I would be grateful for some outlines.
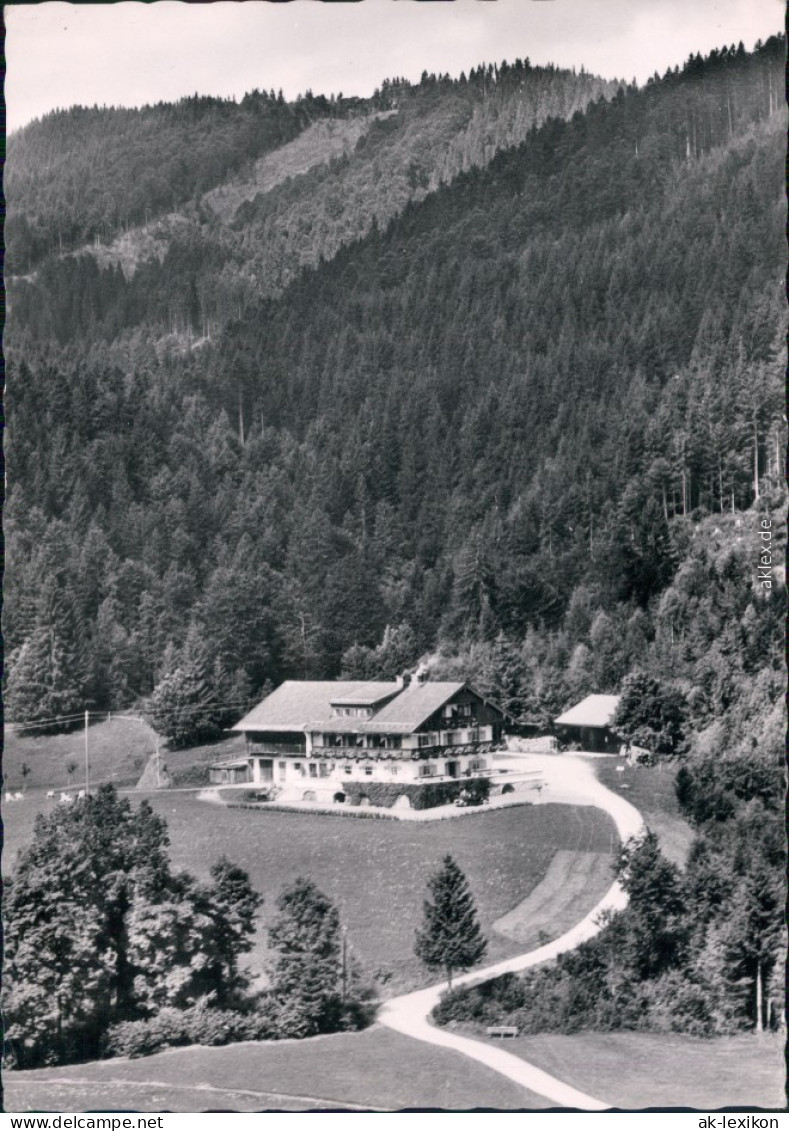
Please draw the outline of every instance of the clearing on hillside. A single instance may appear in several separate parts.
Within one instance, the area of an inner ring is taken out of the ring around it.
[[[15,790],[80,789],[84,784],[85,732],[81,725],[70,732],[50,735],[34,735],[19,733],[11,725],[4,727],[3,771],[5,788]],[[151,726],[137,718],[116,714],[90,724],[88,731],[91,784],[112,782],[119,786],[136,784],[149,758],[156,751],[157,737]],[[208,784],[208,763],[234,757],[245,749],[242,735],[234,735],[215,742],[174,751],[169,751],[160,737],[161,756],[177,785]],[[24,763],[30,768],[26,781],[20,771]],[[195,775],[202,768],[199,780],[180,780]],[[69,763],[75,766],[73,773],[68,772]]]
[[[523,950],[521,943],[495,933],[494,923],[528,897],[545,878],[557,851],[612,856],[619,844],[612,820],[597,808],[547,804],[488,811],[459,820],[416,823],[387,820],[356,820],[316,814],[252,811],[205,804],[188,792],[131,793],[133,801],[144,796],[168,822],[173,865],[207,880],[211,864],[222,854],[244,866],[264,900],[255,948],[248,961],[255,974],[263,975],[267,959],[265,926],[281,889],[299,875],[309,877],[338,905],[354,953],[385,998],[433,980],[413,956],[414,932],[421,919],[428,878],[450,852],[468,878],[489,944],[488,961],[492,962]],[[6,843],[2,871],[10,873],[17,850],[31,839],[35,813],[55,803],[39,792],[5,807]],[[571,901],[561,900],[554,926],[547,904],[540,921],[550,938],[562,933],[568,914],[577,922],[596,904],[613,881],[611,873],[600,867]]]

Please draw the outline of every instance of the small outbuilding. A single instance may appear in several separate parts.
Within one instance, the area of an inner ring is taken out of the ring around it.
[[[244,758],[219,762],[209,766],[209,780],[211,784],[222,785],[233,785],[246,783],[251,781],[251,771],[248,759]]]
[[[553,720],[560,737],[566,742],[576,743],[584,750],[603,753],[618,753],[621,741],[613,734],[610,728],[619,705],[620,697],[616,695],[592,694]]]

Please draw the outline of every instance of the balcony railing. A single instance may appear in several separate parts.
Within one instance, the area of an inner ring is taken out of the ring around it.
[[[491,739],[464,744],[425,746],[405,752],[413,759],[429,759],[441,758],[450,760],[459,755],[480,754],[492,752],[497,744]]]
[[[428,744],[418,746],[386,747],[346,746],[313,746],[309,754],[304,746],[296,744],[282,744],[254,741],[248,743],[247,752],[251,755],[275,758],[287,755],[305,758],[345,760],[352,761],[357,760],[420,759],[442,755],[453,756],[473,753],[494,744],[492,727],[480,727],[472,737],[468,730],[449,732],[435,732],[422,736],[430,740]]]
[[[494,740],[493,726],[488,725],[477,727],[453,728],[418,735],[418,749],[422,750],[432,747],[444,749],[458,749],[482,743],[488,743]]]

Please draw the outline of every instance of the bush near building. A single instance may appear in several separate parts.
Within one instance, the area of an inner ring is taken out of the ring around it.
[[[360,805],[365,797],[369,805],[390,808],[403,796],[408,798],[413,809],[420,810],[451,804],[460,799],[465,794],[468,798],[467,804],[482,804],[487,801],[490,793],[490,778],[473,778],[446,782],[424,783],[349,782],[345,788],[346,795],[351,805]]]

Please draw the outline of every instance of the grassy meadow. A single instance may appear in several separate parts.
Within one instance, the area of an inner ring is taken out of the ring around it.
[[[527,1035],[506,1042],[507,1050],[610,1105],[627,1109],[654,1107],[686,1107],[709,1111],[724,1107],[739,1109],[753,1107],[783,1110],[786,1102],[783,1040],[780,1034],[748,1034],[710,1039],[694,1038],[683,1034],[632,1032],[606,1033],[592,1032],[569,1035],[549,1034]]]
[[[85,729],[80,725],[70,732],[51,735],[27,735],[17,733],[14,727],[8,726],[4,730],[3,773],[5,789],[20,790],[83,788],[85,772]],[[88,743],[91,778],[95,783],[111,781],[121,784],[134,784],[141,774],[148,759],[156,750],[156,735],[146,723],[121,719],[117,717],[91,724],[88,729]],[[22,774],[23,763],[31,770],[25,779]],[[72,775],[68,771],[68,764],[76,765]]]
[[[113,1060],[4,1075],[6,1112],[118,1110],[156,1112],[299,1110],[337,1108],[390,1110],[439,1107],[464,1111],[475,1108],[546,1109],[551,1103],[468,1058],[445,1049],[415,1041],[379,1026],[361,1033],[339,1034],[300,1041],[245,1043],[219,1048],[195,1047],[171,1050],[138,1060]],[[679,1034],[624,1033],[529,1036],[507,1041],[501,1047],[617,1108],[685,1108],[710,1111],[721,1107],[783,1109],[783,1043],[778,1035],[748,1035],[704,1041]]]
[[[658,836],[662,852],[667,858],[683,868],[695,833],[682,815],[675,795],[675,780],[679,764],[660,764],[651,767],[639,766],[627,767],[624,773],[616,772],[616,766],[622,764],[621,760],[600,760],[595,761],[595,770],[599,780],[613,792],[625,798],[643,814],[646,824]]]
[[[4,1075],[7,1112],[111,1110],[192,1112],[217,1111],[304,1110],[341,1107],[387,1110],[440,1107],[461,1110],[478,1108],[545,1109],[550,1103],[483,1066],[452,1051],[422,1043],[378,1026],[361,1033],[338,1034],[297,1041],[246,1043],[218,1048],[196,1047],[176,1049],[137,1060],[117,1060]]]
[[[81,789],[84,785],[85,763],[85,731],[81,726],[67,733],[52,735],[20,735],[9,725],[4,730],[3,771],[5,788],[11,790]],[[139,779],[148,760],[156,750],[156,733],[147,723],[116,715],[91,724],[88,729],[88,743],[91,780],[94,784],[112,782],[119,786],[134,786]],[[214,742],[171,752],[161,741],[161,762],[172,771],[235,757],[243,753],[245,746],[243,736],[237,733]],[[73,775],[68,772],[69,763],[77,763]],[[22,773],[23,763],[30,769],[26,779]]]
[[[223,854],[245,867],[265,901],[249,968],[261,975],[266,962],[265,923],[273,918],[278,892],[299,874],[312,878],[339,906],[352,949],[370,976],[376,976],[385,997],[433,979],[418,967],[413,954],[414,928],[420,923],[427,881],[447,853],[452,853],[468,877],[489,942],[489,962],[523,950],[524,944],[494,933],[493,923],[524,900],[546,875],[556,852],[612,854],[618,842],[612,821],[600,810],[548,804],[489,811],[457,821],[417,822],[363,820],[298,812],[289,813],[234,809],[199,801],[192,792],[165,791],[149,794],[130,794],[134,802],[144,795],[168,823],[173,866],[205,879],[213,862]],[[11,873],[15,854],[32,836],[35,813],[52,805],[40,791],[30,791],[25,800],[4,805],[5,839],[3,874]],[[608,869],[598,869],[589,888],[579,891],[569,914],[577,921],[597,902],[612,881]]]
[[[561,849],[582,852],[612,852],[617,842],[612,822],[600,810],[553,806],[531,806],[487,812],[463,820],[424,823],[366,820],[309,814],[240,810],[208,805],[187,794],[150,797],[154,808],[168,819],[175,865],[204,876],[215,858],[223,853],[247,867],[256,889],[264,896],[263,921],[275,914],[275,900],[282,887],[300,874],[311,877],[339,907],[353,951],[370,974],[377,974],[385,996],[435,979],[420,970],[413,955],[413,933],[421,918],[427,881],[447,853],[453,854],[469,880],[489,943],[488,961],[519,951],[519,945],[492,933],[493,922],[525,898],[544,877],[556,852]],[[576,910],[578,919],[595,904],[612,880],[608,875],[603,883],[581,894]],[[261,931],[250,964],[259,970],[265,961],[265,938]]]

